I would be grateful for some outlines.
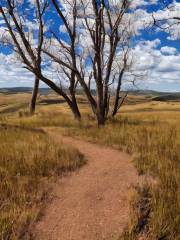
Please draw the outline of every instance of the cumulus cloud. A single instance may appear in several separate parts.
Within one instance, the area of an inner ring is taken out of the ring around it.
[[[142,40],[133,48],[134,70],[140,73],[148,72],[146,79],[143,80],[147,86],[153,86],[157,84],[161,84],[163,85],[176,83],[180,83],[179,77],[180,75],[180,55],[176,48],[165,46],[161,47],[163,39],[158,39],[158,38],[152,41],[148,40]],[[13,59],[13,55],[5,55],[1,53],[0,56],[0,87],[9,86],[33,86],[34,76],[25,69],[23,67],[20,63],[18,63]],[[134,12],[131,19],[136,34],[139,34],[141,37],[141,30],[148,26],[152,25],[153,22],[152,13],[147,11],[146,6],[152,4],[156,4],[160,1],[156,0],[133,0],[131,6]],[[173,1],[174,6],[171,11],[165,8],[166,9],[157,10],[154,14],[155,18],[159,20],[167,19],[177,15],[180,11],[180,3]],[[172,40],[177,39],[180,35],[180,29],[178,25],[174,25],[174,20],[168,20],[168,23],[171,24],[171,28],[168,28],[168,39]],[[46,71],[46,75],[57,80],[57,76],[54,77],[52,72],[47,69]],[[90,44],[92,41],[84,37],[82,42],[86,45]],[[36,28],[36,24],[29,21],[28,24],[29,28]],[[65,26],[61,25],[59,30],[64,31],[64,27]],[[4,31],[1,25],[0,34]],[[35,0],[28,0],[33,4]],[[0,25],[3,23],[0,17]],[[167,23],[164,23],[165,28]]]
[[[22,65],[18,63],[15,63],[13,59],[14,57],[11,55],[7,56],[3,54],[0,54],[0,87],[11,86],[22,86],[27,85],[31,86],[33,82],[33,75],[26,70],[22,68]]]
[[[173,55],[177,53],[177,49],[172,47],[165,46],[161,48],[161,52],[164,54]]]
[[[135,57],[135,62],[133,67],[138,71],[143,72],[147,71],[147,75],[146,79],[143,79],[144,83],[144,84],[152,86],[158,84],[165,85],[169,83],[180,83],[179,77],[180,73],[180,55],[175,48],[169,47],[168,46],[164,47],[163,47],[159,50],[156,48],[159,46],[160,40],[159,42],[157,38],[156,40],[150,42],[150,41],[145,42],[143,41],[141,42],[134,48],[133,53]]]

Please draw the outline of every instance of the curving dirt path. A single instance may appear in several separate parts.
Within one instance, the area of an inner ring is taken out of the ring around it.
[[[122,233],[129,220],[128,215],[128,192],[131,186],[137,184],[140,180],[128,154],[106,147],[68,137],[61,137],[61,135],[51,132],[51,136],[61,143],[69,144],[78,149],[85,155],[88,161],[87,165],[70,175],[59,180],[53,192],[54,197],[51,203],[47,207],[44,215],[40,221],[37,224],[33,232],[36,240],[109,240],[114,239]]]

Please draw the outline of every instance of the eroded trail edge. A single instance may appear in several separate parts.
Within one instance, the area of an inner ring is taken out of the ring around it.
[[[35,239],[42,240],[109,240],[114,239],[122,233],[129,220],[128,193],[131,187],[138,184],[140,180],[136,170],[131,161],[131,157],[127,154],[116,150],[69,137],[64,137],[52,131],[49,132],[50,136],[60,143],[71,145],[84,154],[88,161],[88,162],[84,167],[70,175],[70,176],[59,179],[53,191],[53,200],[47,207],[43,217],[37,224],[33,232]]]

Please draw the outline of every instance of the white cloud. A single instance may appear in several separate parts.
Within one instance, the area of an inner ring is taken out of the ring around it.
[[[161,52],[164,54],[172,55],[177,53],[177,52],[176,48],[166,46],[161,48]]]
[[[180,54],[178,54],[175,48],[169,47],[167,46],[163,47],[159,50],[155,47],[158,47],[158,41],[157,39],[153,41],[141,42],[140,42],[133,50],[135,57],[134,69],[143,73],[143,72],[148,71],[147,78],[142,80],[148,85],[149,84],[161,84],[165,85],[169,83],[173,84],[175,83],[179,83],[180,85],[180,78],[179,80],[180,72]]]
[[[167,46],[161,47],[160,50],[158,49],[161,45],[161,41],[164,39],[156,39],[153,41],[141,41],[135,46],[133,50],[134,56],[134,70],[141,73],[148,71],[148,76],[146,80],[147,84],[156,84],[160,83],[164,84],[171,83],[180,83],[180,55],[175,48]],[[0,53],[0,86],[21,86],[26,85],[33,86],[34,76],[22,67],[21,63],[14,63],[12,55],[6,56]],[[144,0],[136,0],[132,2],[132,6],[135,12],[131,19],[134,24],[135,33],[140,34],[140,30],[141,30],[146,26],[150,26],[153,22],[152,13],[148,13],[145,9],[137,8],[140,6],[145,6],[149,4],[156,4],[159,0],[152,0],[148,1]],[[155,17],[161,20],[169,17],[176,16],[180,11],[180,3],[174,1],[175,5],[173,11],[167,10],[169,9],[159,10],[155,13]],[[174,24],[171,28],[169,38],[172,40],[180,36],[180,30],[178,26]],[[81,43],[87,46],[86,50],[92,49],[90,46],[92,40],[82,35],[83,38]],[[53,76],[53,73],[47,69],[45,74],[57,80],[57,76]],[[28,22],[29,29],[30,28],[36,29],[36,23]],[[64,26],[61,24],[61,30],[64,30]],[[34,0],[28,0],[33,4]],[[119,4],[119,0],[112,0],[113,2],[117,1]],[[2,20],[0,18],[0,24],[2,24]],[[1,26],[0,30],[4,31]],[[89,11],[92,9],[88,9]],[[87,50],[87,54],[89,53]]]

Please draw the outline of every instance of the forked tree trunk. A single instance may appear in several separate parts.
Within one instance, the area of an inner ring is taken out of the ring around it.
[[[30,105],[30,113],[32,116],[35,112],[36,106],[37,97],[39,89],[39,79],[37,78],[35,78],[34,87],[32,93],[32,95]]]

